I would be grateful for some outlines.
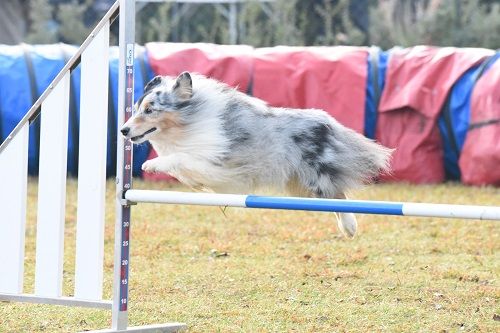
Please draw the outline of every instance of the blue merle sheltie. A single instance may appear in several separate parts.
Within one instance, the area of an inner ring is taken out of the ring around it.
[[[144,94],[137,103],[135,113],[121,128],[122,134],[137,144],[149,140],[159,156],[142,164],[143,171],[170,174],[186,185],[196,190],[207,190],[225,193],[250,193],[259,188],[270,188],[298,196],[345,199],[347,191],[372,180],[381,172],[387,172],[391,150],[372,141],[339,123],[324,111],[312,109],[305,110],[271,107],[261,100],[247,95],[225,84],[201,75],[184,72],[177,77],[157,76],[146,85]],[[338,213],[337,218],[339,229],[348,237],[353,237],[357,228],[357,221],[353,213]]]

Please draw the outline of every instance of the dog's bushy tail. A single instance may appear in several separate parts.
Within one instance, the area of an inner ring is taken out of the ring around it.
[[[332,153],[323,156],[330,168],[335,172],[330,175],[331,183],[326,186],[322,186],[321,190],[328,196],[344,194],[352,190],[376,180],[381,173],[388,173],[390,169],[390,161],[393,150],[383,146],[372,140],[367,138],[351,129],[345,127],[336,121],[332,121],[331,142]],[[304,181],[307,187],[307,178]]]
[[[343,185],[342,193],[338,196],[345,199],[345,190],[347,191],[361,185],[373,182],[381,173],[390,174],[390,161],[392,153],[394,150],[381,145],[352,131],[348,130],[344,138],[347,146],[351,147],[350,153],[345,155],[342,175],[344,176],[339,183]],[[357,228],[357,221],[354,213],[336,213],[338,226],[341,232],[347,237],[352,238],[355,236]]]
[[[351,172],[350,174],[365,184],[373,182],[380,174],[384,174],[390,173],[390,164],[391,156],[394,150],[395,149],[388,148],[364,137],[362,139],[354,140],[350,142],[352,149],[358,151],[354,158],[350,161],[349,165]]]

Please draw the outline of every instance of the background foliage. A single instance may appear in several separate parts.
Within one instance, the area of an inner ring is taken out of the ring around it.
[[[254,0],[250,0],[238,5],[238,29],[237,42],[258,47],[281,45],[378,45],[384,48],[389,48],[395,45],[408,46],[419,44],[446,46],[498,48],[500,44],[500,0],[289,0],[279,0],[263,5]],[[142,44],[149,41],[204,42],[230,44],[228,21],[216,6],[204,4],[150,3],[138,13],[137,28],[137,41]],[[94,10],[96,1],[90,0],[71,1],[31,0],[30,31],[25,41],[32,43],[48,43],[59,41],[78,44],[83,40],[90,29],[102,14]]]

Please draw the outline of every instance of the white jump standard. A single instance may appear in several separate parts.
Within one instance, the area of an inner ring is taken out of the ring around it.
[[[200,193],[142,190],[127,190],[124,197],[132,202],[194,205],[273,209],[333,212],[345,212],[367,214],[432,217],[490,220],[500,220],[500,207],[490,206],[458,205],[443,204],[413,203],[378,201],[303,198],[293,197],[278,197],[247,195],[229,194]]]
[[[130,205],[123,197],[123,192],[131,187],[132,147],[130,141],[119,138],[117,144],[117,187],[113,300],[103,300],[103,275],[107,129],[109,70],[109,31],[111,23],[119,14],[120,18],[119,36],[120,64],[118,91],[119,110],[118,115],[118,129],[131,114],[134,98],[135,0],[119,0],[114,3],[107,13],[6,139],[0,146],[0,301],[25,302],[108,309],[112,310],[111,329],[100,332],[177,332],[186,328],[186,324],[174,323],[134,327],[128,327],[128,304],[130,228]],[[81,83],[78,191],[75,263],[75,287],[73,296],[63,296],[63,272],[66,183],[70,73],[81,63]],[[34,293],[23,293],[25,255],[28,148],[29,140],[29,127],[37,117],[41,117],[37,227],[35,281]]]

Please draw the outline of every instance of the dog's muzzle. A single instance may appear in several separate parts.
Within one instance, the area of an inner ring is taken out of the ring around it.
[[[157,130],[157,128],[155,127],[153,127],[142,134],[137,136],[132,137],[130,138],[133,142],[141,139],[145,137],[146,135],[151,133]],[[128,134],[130,130],[129,128],[125,128],[121,130],[122,134],[125,132]],[[123,135],[127,136],[126,134]]]

